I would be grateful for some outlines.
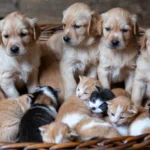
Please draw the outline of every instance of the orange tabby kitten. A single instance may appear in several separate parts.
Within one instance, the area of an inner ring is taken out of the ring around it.
[[[129,128],[129,135],[130,135],[134,136],[143,134],[148,133],[150,133],[150,115],[148,109],[147,111],[141,114],[137,117],[136,118],[131,124]]]
[[[103,137],[114,137],[119,136],[118,132],[114,129],[113,129],[112,125],[97,118],[91,118],[92,114],[91,112],[85,103],[78,98],[74,96],[73,96],[71,97],[70,97],[64,102],[59,110],[58,114],[56,118],[55,122],[49,125],[40,127],[41,135],[44,142],[49,142],[60,143],[68,141],[72,141],[72,139],[77,139],[81,141],[89,140],[90,139],[96,136]]]
[[[31,104],[31,100],[26,94],[15,99],[10,99],[4,100],[0,102],[0,142],[15,142],[17,138],[19,127],[19,125],[21,118],[26,111],[30,108]]]
[[[128,135],[128,129],[130,124],[135,118],[138,114],[139,112],[138,108],[131,103],[131,99],[129,97],[123,96],[119,96],[108,102],[107,101],[108,105],[108,113],[109,119],[113,125],[118,131],[121,135]]]
[[[84,101],[88,99],[89,99],[89,98],[91,94],[95,89],[95,86],[101,87],[101,85],[99,81],[97,79],[89,77],[81,76],[79,76],[80,81],[78,85],[77,84],[76,92],[76,96],[82,100],[84,100]]]

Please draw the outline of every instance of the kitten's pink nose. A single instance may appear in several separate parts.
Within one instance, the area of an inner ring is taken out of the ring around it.
[[[82,95],[78,95],[78,96],[80,99]]]
[[[114,121],[116,122],[112,122],[115,124],[117,124],[117,121]]]

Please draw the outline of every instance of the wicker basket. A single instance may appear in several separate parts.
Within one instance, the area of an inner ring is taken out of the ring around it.
[[[93,150],[113,150],[136,149],[149,150],[150,148],[150,134],[143,134],[145,135],[135,136],[121,136],[116,138],[106,139],[97,139],[85,142],[79,143],[81,142],[73,142],[60,144],[48,143],[0,143],[0,149],[12,149],[10,150],[17,149],[23,149],[27,150],[32,149],[37,149],[41,150],[50,149],[70,149],[68,150],[75,149],[84,150],[88,149]],[[46,42],[49,37],[54,33],[59,30],[62,30],[62,25],[54,25],[49,24],[45,25],[41,25],[41,29],[42,33],[40,37],[40,41],[45,42]],[[141,35],[143,34],[144,30],[143,28],[139,28],[140,34]]]
[[[99,139],[93,140],[86,142],[81,143],[79,142],[72,142],[60,144],[48,143],[0,143],[0,149],[21,149],[27,150],[32,149],[37,149],[41,150],[50,149],[63,149],[63,150],[67,149],[71,150],[72,149],[87,150],[85,149],[94,150],[121,150],[128,149],[135,150],[133,149],[149,150],[150,148],[150,134],[143,134],[145,135],[135,136],[121,136],[116,138],[106,139]]]

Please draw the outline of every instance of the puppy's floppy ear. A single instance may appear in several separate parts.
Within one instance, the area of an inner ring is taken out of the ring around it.
[[[137,15],[135,14],[133,14],[130,16],[133,27],[133,33],[136,35],[138,35],[138,28],[137,19]]]
[[[145,35],[141,37],[140,40],[141,50],[145,50],[146,49],[146,45],[147,39],[146,35]]]
[[[90,20],[88,28],[88,33],[90,36],[94,36],[101,35],[101,28],[100,30],[101,26],[100,23],[101,25],[101,19],[99,15],[94,11],[92,11]]]
[[[0,21],[0,44],[2,44],[2,28],[4,20],[5,19],[1,20]]]
[[[35,22],[37,22],[37,19],[35,18],[32,19],[28,18],[29,21],[33,29],[33,32],[34,40],[37,41],[41,33],[41,29],[39,25]]]

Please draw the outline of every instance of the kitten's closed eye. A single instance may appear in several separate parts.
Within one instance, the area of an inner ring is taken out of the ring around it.
[[[80,89],[77,90],[80,91]]]
[[[84,94],[88,94],[90,93],[84,92]]]
[[[111,113],[112,116],[114,116],[114,113]]]
[[[90,108],[93,110],[96,110],[96,108],[94,107]]]
[[[126,117],[120,117],[120,119],[124,119]]]

